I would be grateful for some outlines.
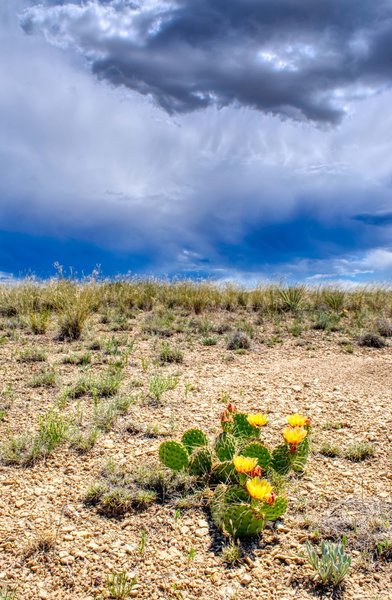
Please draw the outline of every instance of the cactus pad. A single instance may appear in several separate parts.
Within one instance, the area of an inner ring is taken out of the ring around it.
[[[282,475],[286,475],[290,471],[292,458],[291,457],[288,445],[282,444],[275,448],[272,454],[271,467],[278,473]]]
[[[258,438],[260,434],[260,429],[256,427],[251,426],[248,422],[247,418],[247,414],[243,413],[235,413],[233,417],[233,428],[232,432],[235,437],[244,438]]]
[[[191,475],[200,476],[208,475],[211,471],[212,465],[212,459],[210,450],[206,448],[200,448],[195,451],[190,458],[189,471]]]
[[[261,507],[256,509],[256,511],[262,513],[266,521],[272,521],[277,519],[285,513],[287,509],[287,502],[286,498],[280,496],[276,498],[273,504],[262,503]]]
[[[309,452],[309,434],[298,446],[297,450],[292,456],[292,467],[294,471],[299,472],[303,472]]]
[[[182,437],[182,443],[187,449],[189,454],[191,454],[195,448],[208,445],[208,440],[205,434],[199,429],[195,428],[196,429],[191,429],[185,432]]]
[[[257,516],[256,512],[251,507],[249,504],[232,504],[226,507],[223,517],[223,524],[228,533],[236,537],[246,537],[253,536],[261,532],[265,526],[266,520]]]
[[[175,471],[179,471],[188,467],[189,463],[188,453],[185,447],[180,443],[173,441],[168,441],[161,444],[159,450],[159,455],[160,459],[165,466]]]
[[[236,447],[236,441],[234,436],[226,432],[222,432],[217,438],[215,444],[215,451],[220,461],[231,461],[235,453]]]
[[[262,469],[266,469],[270,463],[271,459],[270,454],[268,450],[264,445],[259,442],[254,441],[248,444],[241,450],[241,455],[247,457],[254,458],[258,458],[258,464]]]
[[[233,463],[230,461],[225,461],[213,465],[212,472],[212,481],[216,483],[220,482],[223,483],[238,483],[239,477],[237,472],[234,467]]]

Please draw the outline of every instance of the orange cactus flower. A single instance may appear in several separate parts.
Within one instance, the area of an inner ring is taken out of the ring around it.
[[[258,459],[254,458],[246,457],[240,455],[233,458],[233,463],[235,468],[237,472],[245,474],[249,474],[253,472],[257,465]]]
[[[296,413],[287,417],[287,421],[290,426],[295,427],[305,427],[306,425],[310,425],[311,421],[310,418],[304,416],[297,413]]]
[[[237,412],[236,406],[232,402],[228,402],[226,409],[231,413],[233,413]]]
[[[233,422],[233,418],[230,412],[226,409],[222,412],[220,419],[221,423],[228,423]]]
[[[258,427],[259,428],[266,425],[268,423],[268,419],[266,415],[259,413],[255,414],[251,414],[247,415],[247,420],[250,425],[254,427]]]
[[[283,431],[283,436],[285,440],[290,446],[295,448],[303,441],[307,434],[307,432],[304,428],[298,427],[286,427]]]
[[[276,496],[274,492],[271,484],[266,480],[262,480],[255,476],[253,479],[247,481],[246,486],[248,492],[252,498],[265,502],[272,504],[274,501]]]

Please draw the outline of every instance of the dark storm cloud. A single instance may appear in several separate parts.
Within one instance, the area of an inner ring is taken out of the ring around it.
[[[220,107],[233,104],[296,119],[307,119],[322,123],[336,123],[341,119],[352,99],[363,98],[385,89],[392,84],[392,4],[382,0],[257,0],[160,0],[146,0],[135,3],[123,0],[92,2],[48,2],[30,8],[23,14],[21,23],[27,33],[42,31],[51,42],[65,46],[74,45],[85,55],[97,77],[149,96],[169,113],[188,112],[214,105]]]

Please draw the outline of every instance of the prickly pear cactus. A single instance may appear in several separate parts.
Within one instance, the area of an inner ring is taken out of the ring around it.
[[[290,471],[291,465],[291,460],[289,448],[287,444],[281,444],[274,449],[272,455],[271,465],[274,470],[278,473],[282,475],[286,475]]]
[[[304,470],[309,451],[309,440],[307,436],[295,449],[291,450],[289,444],[281,444],[275,448],[272,454],[271,467],[278,473],[285,476],[291,469],[297,472],[301,472]]]
[[[224,516],[227,506],[231,503],[244,503],[249,500],[249,496],[244,488],[238,485],[229,485],[221,484],[217,486],[211,499],[210,504],[211,515],[214,522],[218,528],[222,529],[224,524]]]
[[[239,478],[238,474],[233,465],[232,460],[228,461],[224,461],[213,465],[211,475],[211,479],[213,483],[239,483]]]
[[[204,476],[210,474],[212,466],[212,458],[210,450],[207,447],[198,449],[191,455],[189,467],[189,471],[191,475],[200,476]]]
[[[258,458],[258,464],[262,469],[266,469],[269,465],[271,461],[271,456],[269,450],[260,442],[255,441],[248,444],[241,449],[241,455],[247,457],[254,458]]]
[[[159,450],[159,455],[160,459],[165,466],[175,471],[179,471],[184,469],[189,466],[189,462],[188,453],[184,445],[180,443],[173,441],[166,441],[161,444]]]
[[[309,440],[309,434],[298,446],[296,452],[292,456],[292,462],[291,460],[292,467],[295,472],[303,472],[305,467],[306,462],[308,457],[310,445]]]
[[[182,442],[188,451],[189,454],[191,454],[195,448],[196,448],[208,445],[208,440],[206,436],[200,429],[195,428],[187,431],[183,434],[182,438]]]
[[[285,513],[287,509],[287,502],[286,498],[282,497],[276,497],[273,504],[261,503],[259,505],[256,509],[258,513],[262,513],[266,521],[272,521],[277,519]]]
[[[235,453],[236,449],[236,440],[234,436],[227,432],[222,432],[217,438],[215,442],[215,451],[220,461],[231,461]]]
[[[251,426],[248,421],[247,418],[248,415],[244,413],[235,413],[233,417],[233,425],[232,432],[235,437],[242,438],[258,438],[260,434],[260,429],[256,427]]]
[[[265,518],[260,518],[254,509],[248,504],[232,504],[227,506],[223,518],[224,527],[227,532],[235,537],[246,537],[253,536],[259,533],[264,529],[266,522]]]

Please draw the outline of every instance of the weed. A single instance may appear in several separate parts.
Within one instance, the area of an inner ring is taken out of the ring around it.
[[[339,447],[328,442],[326,442],[321,446],[320,453],[324,456],[332,458],[341,456],[342,452],[340,448]]]
[[[345,458],[353,462],[360,462],[369,458],[373,457],[375,452],[374,447],[370,444],[366,442],[355,444],[348,446],[345,452]]]
[[[342,429],[345,425],[342,423],[338,421],[327,421],[322,425],[322,429],[327,430],[338,430]]]
[[[377,330],[380,336],[387,337],[392,337],[392,323],[386,319],[382,318],[384,319],[381,319],[377,320],[376,324]]]
[[[228,350],[249,349],[251,344],[249,337],[245,332],[237,331],[230,335],[227,341],[226,347]]]
[[[358,340],[358,345],[365,347],[378,348],[376,349],[385,348],[386,344],[385,340],[379,335],[373,332],[369,332],[362,335]]]
[[[202,344],[206,346],[213,346],[217,344],[218,343],[218,339],[215,337],[206,337],[202,339]]]
[[[82,454],[86,453],[91,450],[94,446],[98,438],[99,434],[99,428],[94,427],[84,432],[79,428],[75,428],[72,432],[70,436],[70,446],[78,452]]]
[[[189,561],[190,561],[194,560],[197,554],[197,550],[193,547],[191,547],[188,551],[187,553],[187,557]]]
[[[97,351],[102,349],[102,345],[101,341],[97,340],[94,340],[90,342],[88,346],[88,349],[93,351]]]
[[[82,354],[71,354],[63,358],[63,364],[70,364],[80,366],[86,366],[90,364],[91,364],[91,358],[92,358],[90,353],[86,353]]]
[[[53,368],[41,371],[33,377],[30,383],[31,387],[44,387],[48,388],[56,386],[56,374]]]
[[[45,334],[48,328],[51,314],[50,310],[44,310],[40,312],[31,312],[28,317],[31,330],[33,334],[37,335],[41,334]]]
[[[7,586],[5,587],[1,587],[0,592],[0,600],[18,600],[17,592],[16,591],[11,589]]]
[[[42,362],[46,361],[47,357],[46,352],[42,349],[34,347],[30,347],[23,350],[19,353],[18,361],[23,363]]]
[[[133,589],[136,584],[136,577],[132,577],[125,571],[117,573],[112,573],[107,577],[106,586],[111,598],[115,600],[126,600],[130,595]]]
[[[241,558],[241,546],[232,539],[231,539],[229,543],[224,547],[222,552],[222,556],[224,563],[231,567],[235,566],[240,562]]]
[[[157,403],[160,403],[162,396],[166,391],[173,390],[178,386],[179,378],[175,376],[171,376],[165,377],[158,374],[151,377],[149,383],[149,393],[151,397],[155,399]]]
[[[321,580],[325,584],[331,584],[337,587],[342,583],[348,572],[351,564],[351,558],[345,553],[345,549],[343,543],[332,543],[328,541],[322,541],[321,546],[321,556],[319,557],[317,552],[311,544],[307,541],[306,548],[309,561],[314,570],[317,572]]]
[[[146,546],[147,538],[147,532],[144,530],[142,530],[141,533],[141,537],[139,547],[139,552],[144,555]]]
[[[173,363],[183,363],[183,353],[177,348],[171,348],[167,342],[163,344],[159,356],[159,361],[161,365]]]

